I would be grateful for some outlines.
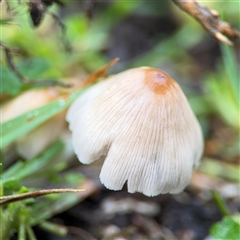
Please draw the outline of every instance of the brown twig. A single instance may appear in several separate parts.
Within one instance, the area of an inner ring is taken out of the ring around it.
[[[93,73],[88,76],[81,85],[81,87],[85,87],[90,86],[90,85],[95,83],[99,78],[105,76],[109,68],[113,66],[113,65],[119,61],[119,58],[114,58],[116,59],[111,60],[108,64],[102,67]]]
[[[21,194],[17,194],[0,197],[0,205],[7,204],[13,202],[30,198],[34,198],[45,195],[50,194],[57,193],[61,193],[74,192],[72,193],[81,192],[86,192],[86,189],[76,189],[68,188],[65,188],[61,189],[53,189],[41,190],[30,192],[25,193]]]
[[[66,51],[68,52],[72,52],[72,47],[67,37],[66,31],[66,27],[65,25],[60,19],[57,15],[47,10],[46,11],[54,20],[59,26],[61,32],[61,36],[62,42]]]
[[[73,86],[71,84],[67,84],[59,81],[53,80],[45,80],[41,79],[35,80],[30,79],[22,75],[15,65],[12,58],[12,53],[20,53],[20,50],[18,49],[13,48],[9,47],[4,44],[0,42],[0,46],[3,50],[5,55],[7,65],[22,83],[27,84],[39,85],[56,86],[68,88]]]
[[[236,30],[228,23],[220,20],[218,12],[216,10],[210,9],[200,4],[194,0],[172,0],[177,6],[187,13],[193,17],[212,35],[219,41],[230,46],[234,46],[232,40],[237,39],[235,38],[240,38],[240,33]]]

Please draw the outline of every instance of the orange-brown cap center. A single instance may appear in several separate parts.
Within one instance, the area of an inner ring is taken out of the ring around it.
[[[152,91],[157,94],[165,94],[167,90],[169,90],[171,86],[172,85],[174,84],[174,80],[170,79],[172,78],[164,72],[153,68],[150,68],[145,70],[145,83],[150,89]]]

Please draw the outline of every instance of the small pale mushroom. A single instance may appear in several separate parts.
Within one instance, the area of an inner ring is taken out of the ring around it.
[[[150,67],[142,67],[131,69],[113,76],[108,79],[93,86],[76,100],[68,111],[67,118],[72,135],[74,151],[82,163],[89,164],[101,158],[105,159],[100,175],[100,181],[110,190],[121,190],[126,181],[129,193],[140,192],[148,196],[154,196],[159,194],[170,193],[175,194],[181,192],[186,187],[190,180],[192,172],[198,165],[203,151],[203,138],[200,126],[184,94],[178,84],[168,75],[164,72]]]

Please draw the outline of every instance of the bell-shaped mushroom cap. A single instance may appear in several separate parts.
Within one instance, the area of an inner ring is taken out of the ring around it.
[[[67,116],[73,136],[73,143],[74,149],[80,161],[88,164],[102,157],[106,158],[100,174],[100,181],[108,188],[114,190],[120,190],[127,181],[128,192],[141,192],[148,196],[154,196],[163,193],[180,193],[190,181],[192,170],[198,166],[203,150],[203,138],[199,124],[190,107],[185,96],[178,84],[162,71],[147,67],[141,67],[123,72],[112,77],[105,81],[95,85],[88,91],[77,99],[71,107]]]

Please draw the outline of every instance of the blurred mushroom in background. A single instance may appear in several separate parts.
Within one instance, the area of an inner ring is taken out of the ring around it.
[[[16,142],[16,149],[19,154],[26,159],[30,159],[36,156],[41,152],[59,136],[64,126],[64,119],[65,111],[59,113],[26,135],[20,138]],[[6,122],[27,112],[36,108],[43,106],[48,103],[59,97],[59,93],[56,89],[49,87],[51,88],[29,90],[24,92],[17,97],[7,102],[1,106],[1,114],[2,112],[1,122]],[[5,156],[5,161],[7,162],[15,157],[8,153],[13,151],[13,145],[10,145],[10,149],[8,151],[4,150]],[[29,123],[38,115],[38,111],[36,109],[33,115],[29,115]]]

